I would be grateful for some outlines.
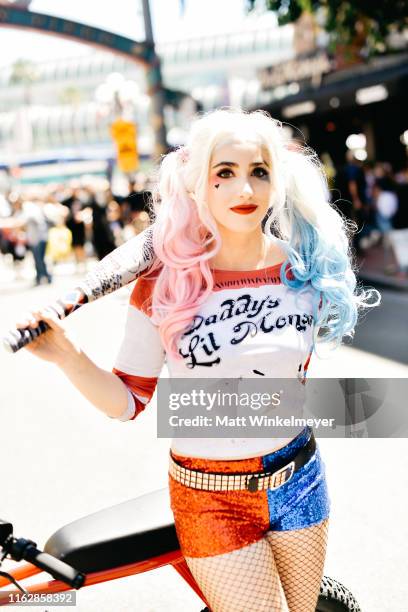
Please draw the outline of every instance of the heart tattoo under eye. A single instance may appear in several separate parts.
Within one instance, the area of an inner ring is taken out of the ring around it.
[[[216,183],[215,188],[218,189],[220,185],[218,183],[217,185]]]

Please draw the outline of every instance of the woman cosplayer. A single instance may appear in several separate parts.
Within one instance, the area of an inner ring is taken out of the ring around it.
[[[262,112],[218,110],[200,118],[193,124],[187,145],[163,158],[155,199],[157,216],[153,227],[154,265],[137,280],[131,296],[124,338],[112,372],[104,371],[92,362],[66,332],[62,323],[51,312],[37,311],[19,325],[35,324],[42,319],[52,328],[28,347],[38,356],[57,364],[84,396],[107,415],[124,421],[134,419],[150,401],[165,359],[172,378],[295,378],[304,384],[308,365],[322,327],[326,332],[321,340],[339,345],[344,335],[353,336],[359,308],[369,307],[370,292],[357,292],[344,220],[329,203],[325,180],[316,155],[288,142],[280,124]],[[179,438],[172,441],[170,464],[170,496],[178,536],[185,559],[214,612],[250,612],[271,611],[314,612],[325,561],[329,508],[324,468],[311,428],[300,429],[293,438]]]

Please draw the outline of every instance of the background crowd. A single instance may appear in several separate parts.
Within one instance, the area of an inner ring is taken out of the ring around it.
[[[375,162],[361,163],[356,160],[351,150],[346,156],[346,163],[332,179],[334,200],[343,214],[357,223],[358,231],[354,237],[354,245],[357,255],[362,255],[366,249],[380,242],[387,242],[390,230],[408,228],[408,167],[396,173],[389,162]]]
[[[85,272],[88,259],[101,259],[115,248],[140,232],[148,226],[152,220],[151,195],[148,182],[143,174],[138,174],[129,181],[123,193],[114,194],[108,180],[97,177],[87,177],[64,184],[56,184],[23,188],[11,191],[3,196],[0,205],[0,249],[6,265],[14,266],[17,278],[24,261],[31,256],[35,267],[36,274],[35,285],[52,282],[52,272],[58,264],[70,261],[75,263],[78,272]]]
[[[119,194],[115,192],[106,178],[88,176],[62,184],[32,185],[13,190],[0,197],[0,248],[5,265],[14,268],[17,279],[23,263],[31,256],[35,269],[35,285],[52,282],[53,271],[60,263],[72,262],[79,273],[85,273],[89,259],[101,259],[115,248],[146,228],[154,220],[151,202],[150,178],[139,172],[125,184]],[[327,171],[332,200],[345,216],[357,223],[358,231],[354,237],[353,244],[357,256],[363,255],[372,247],[381,244],[386,251],[391,249],[389,234],[390,230],[408,227],[408,168],[395,174],[388,162],[363,163],[358,161],[350,153],[344,166],[336,171],[324,162]],[[391,252],[387,262],[391,261]]]

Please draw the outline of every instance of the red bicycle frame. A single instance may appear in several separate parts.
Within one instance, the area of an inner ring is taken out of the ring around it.
[[[151,559],[106,570],[87,574],[85,580],[84,587],[121,578],[128,576],[146,572],[167,565],[171,565],[183,578],[202,600],[207,607],[208,603],[192,575],[184,559],[180,550],[176,550],[154,557]],[[25,590],[30,594],[39,594],[56,593],[71,590],[73,588],[58,580],[52,580],[28,586]],[[21,582],[38,574],[44,573],[40,569],[29,563],[25,564],[13,570],[8,572],[16,581]],[[21,595],[21,591],[16,589],[10,590],[10,581],[0,575],[0,606],[9,605],[13,605],[10,601],[10,595]],[[7,586],[7,594],[3,589]]]

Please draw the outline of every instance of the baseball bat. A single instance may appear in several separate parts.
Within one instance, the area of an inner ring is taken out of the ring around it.
[[[117,248],[102,259],[77,287],[65,294],[47,307],[55,312],[61,320],[85,304],[96,300],[117,290],[135,280],[155,262],[155,256],[153,246],[153,227],[149,225],[147,229]],[[14,353],[31,342],[48,329],[48,325],[41,320],[36,328],[13,329],[9,331],[3,339],[3,346],[10,352]]]

